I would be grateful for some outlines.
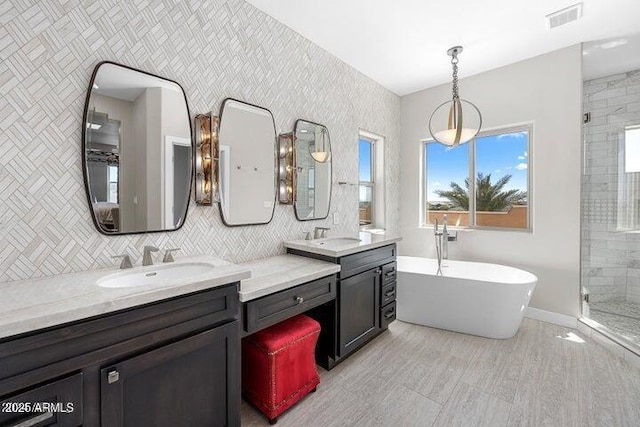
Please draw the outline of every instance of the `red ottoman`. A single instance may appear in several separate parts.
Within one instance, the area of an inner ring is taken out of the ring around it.
[[[242,388],[244,396],[267,416],[272,425],[277,421],[277,417],[311,391],[315,390],[320,381],[315,363],[315,348],[320,331],[320,324],[306,315],[298,315],[242,339]]]

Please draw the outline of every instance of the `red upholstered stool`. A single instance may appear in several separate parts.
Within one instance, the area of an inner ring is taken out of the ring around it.
[[[320,324],[306,315],[298,315],[242,339],[242,387],[244,396],[265,414],[272,425],[277,421],[277,417],[311,391],[315,390],[320,381],[315,363],[315,348],[320,331]]]

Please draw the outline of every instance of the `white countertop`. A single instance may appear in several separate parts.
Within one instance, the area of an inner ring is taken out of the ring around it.
[[[152,271],[163,263],[145,267],[137,266],[132,270],[121,270],[117,268],[54,276],[14,282],[0,283],[0,338],[40,329],[158,301],[247,279],[252,275],[246,267],[229,263],[212,256],[197,256],[180,258],[175,263],[197,262],[210,264],[216,267],[209,272],[164,283],[124,288],[106,288],[95,285],[97,280],[116,273],[139,271]]]
[[[340,266],[332,263],[294,255],[282,255],[248,262],[238,265],[251,271],[251,278],[242,281],[240,291],[240,301],[245,302],[286,289],[339,272]]]
[[[284,242],[284,247],[336,258],[392,244],[402,240],[401,236],[381,233],[360,232],[358,237],[359,241],[354,239],[352,242],[343,242],[333,243],[337,240],[343,237],[335,237],[323,239],[305,240],[297,240]]]

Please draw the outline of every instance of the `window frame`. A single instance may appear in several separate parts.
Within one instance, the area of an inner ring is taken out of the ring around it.
[[[370,181],[362,181],[358,180],[358,199],[361,186],[369,187],[371,192],[371,219],[369,224],[359,224],[360,229],[375,228],[375,215],[376,183],[376,141],[374,138],[364,135],[360,131],[358,141],[358,165],[360,162],[360,158],[359,147],[360,141],[367,141],[370,145]],[[358,178],[360,178],[360,172],[358,169]]]
[[[519,124],[492,128],[480,132],[469,143],[469,178],[470,182],[469,207],[469,226],[449,226],[453,229],[498,231],[533,233],[533,169],[534,123],[523,123]],[[476,144],[478,138],[521,132],[525,130],[528,134],[527,147],[527,226],[523,228],[518,228],[487,226],[478,226],[476,222],[476,161]],[[420,205],[420,228],[433,228],[433,225],[426,223],[427,205],[428,200],[427,163],[427,143],[438,143],[432,138],[421,140],[420,175],[421,196]]]

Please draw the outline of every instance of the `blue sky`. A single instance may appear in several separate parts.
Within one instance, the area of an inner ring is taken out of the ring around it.
[[[371,162],[370,164],[371,148],[372,144],[370,142],[361,139],[359,142],[359,181],[371,181]]]
[[[491,181],[494,182],[506,174],[513,175],[510,181],[504,189],[514,189],[527,190],[527,175],[528,161],[527,142],[528,138],[526,132],[515,132],[515,133],[492,136],[481,137],[477,139],[476,152],[476,173],[491,174]],[[447,147],[438,143],[432,142],[427,144],[426,156],[427,182],[427,200],[432,202],[444,200],[433,192],[439,189],[449,189],[452,181],[464,186],[464,179],[468,177],[469,144],[464,144],[454,148]]]

